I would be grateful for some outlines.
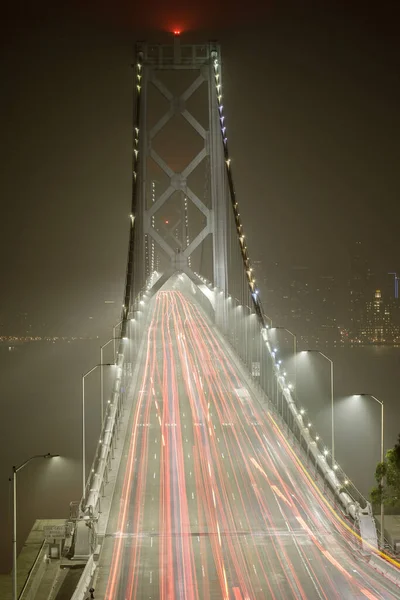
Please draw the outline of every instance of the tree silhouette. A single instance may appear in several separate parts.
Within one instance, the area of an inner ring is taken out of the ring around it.
[[[378,463],[375,472],[375,477],[377,485],[371,492],[371,500],[373,504],[379,504],[382,502],[386,505],[396,507],[400,507],[400,434],[398,435],[398,441],[393,448],[387,451],[385,457],[385,461]],[[383,487],[381,482],[383,477],[384,483]]]

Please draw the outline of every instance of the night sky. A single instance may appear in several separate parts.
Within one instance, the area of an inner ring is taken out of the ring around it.
[[[399,235],[400,95],[400,51],[396,2],[367,6],[361,2],[265,2],[257,9],[255,3],[223,2],[216,5],[208,0],[190,8],[175,1],[168,9],[163,1],[143,3],[113,2],[69,2],[66,8],[54,2],[21,2],[2,13],[0,117],[1,121],[0,194],[2,208],[0,223],[0,323],[13,325],[19,312],[27,312],[35,323],[43,324],[43,333],[73,333],[89,331],[104,338],[119,314],[125,275],[131,192],[132,51],[136,40],[164,41],[169,29],[183,28],[188,43],[218,38],[222,46],[226,122],[235,181],[251,257],[262,260],[265,269],[272,260],[285,266],[304,265],[337,274],[348,268],[348,249],[357,238],[366,242],[376,269],[386,272],[400,269]],[[12,394],[2,393],[0,419],[6,451],[0,469],[4,483],[10,465],[26,458],[43,434],[43,416],[37,413],[33,391],[28,412],[21,409],[21,420],[7,424],[8,401],[25,406],[18,382],[43,368],[39,359],[9,373],[7,385]],[[51,430],[50,419],[56,419],[57,385],[64,387],[63,402],[73,401],[79,410],[79,375],[87,363],[76,364],[74,371],[57,372],[58,356],[55,349],[48,359],[52,369],[45,412],[45,429]],[[52,510],[40,500],[32,509],[31,520],[43,508],[45,515],[61,516],[54,503]],[[58,493],[68,501],[78,495],[78,488],[70,493],[73,472]],[[67,426],[74,430],[79,426],[79,411]],[[5,515],[8,493],[4,485],[1,508]],[[105,313],[105,300],[115,300],[113,311]],[[60,452],[69,453],[67,432]],[[89,369],[95,360],[91,349],[86,359]],[[0,563],[9,548],[0,548]],[[64,433],[64,421],[54,426]],[[79,447],[71,453],[79,461]]]

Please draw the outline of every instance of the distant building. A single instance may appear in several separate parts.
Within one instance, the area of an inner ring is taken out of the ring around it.
[[[349,328],[352,337],[357,337],[363,325],[363,316],[365,312],[365,304],[371,293],[374,288],[372,272],[365,255],[365,249],[361,241],[356,241],[351,251],[350,262],[349,295],[349,307],[350,319]]]
[[[391,320],[389,307],[383,303],[381,292],[380,290],[375,290],[374,299],[366,303],[365,317],[365,321],[362,333],[366,337],[368,341],[375,343],[383,343],[388,341],[391,336]]]
[[[360,343],[373,344],[390,344],[400,342],[399,333],[399,328],[392,316],[392,302],[384,302],[382,295],[381,290],[376,290],[373,296],[373,299],[366,302],[362,314],[361,323],[358,331],[356,331],[352,341]]]

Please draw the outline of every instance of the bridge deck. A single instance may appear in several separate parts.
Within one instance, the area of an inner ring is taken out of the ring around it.
[[[369,568],[349,547],[350,532],[324,501],[305,473],[273,421],[252,396],[239,366],[230,356],[225,345],[197,305],[178,291],[160,291],[153,302],[151,319],[131,422],[131,435],[126,444],[107,532],[101,555],[95,597],[110,600],[153,599],[239,599],[294,598],[310,599],[399,598],[399,590]]]

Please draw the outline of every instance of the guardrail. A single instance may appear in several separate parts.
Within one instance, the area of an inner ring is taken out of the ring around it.
[[[271,383],[273,378],[278,389],[276,394],[277,404],[279,395],[282,399],[281,415],[287,426],[314,463],[315,467],[322,476],[324,481],[347,514],[356,522],[361,512],[373,519],[371,505],[338,464],[334,470],[329,464],[325,454],[323,440],[318,436],[313,440],[307,422],[303,420],[302,410],[297,406],[296,399],[282,375],[279,363],[269,342],[267,328],[261,328],[252,306],[240,305],[235,298],[223,296],[223,292],[197,273],[195,274],[207,288],[210,294],[214,294],[214,301],[208,304],[216,309],[218,303],[225,303],[223,321],[223,331],[236,353],[247,368],[252,378],[260,387],[266,395],[271,406],[279,413],[279,406],[274,404],[271,399]],[[205,298],[199,294],[200,302],[203,306]],[[285,399],[285,411],[282,405]],[[286,422],[284,415],[286,411]]]
[[[269,399],[269,403],[282,418],[288,429],[298,441],[309,457],[313,460],[315,467],[320,473],[338,501],[348,515],[356,521],[360,511],[372,515],[371,505],[341,468],[338,464],[334,470],[328,462],[328,456],[325,457],[323,440],[319,436],[313,440],[307,422],[303,417],[301,408],[298,407],[295,396],[286,383],[281,371],[280,366],[270,345],[267,328],[262,329],[255,318],[253,309],[249,306],[235,305],[235,299],[225,297],[228,327],[224,334],[250,373],[251,377],[260,387]],[[271,399],[271,379],[278,390],[276,394],[277,404],[273,403]],[[282,406],[278,407],[278,398],[282,398]],[[219,289],[214,288],[217,295],[222,293]]]
[[[127,341],[123,339],[119,340],[116,361],[116,373],[111,397],[107,402],[104,423],[96,449],[94,458],[91,467],[85,489],[85,493],[80,502],[80,516],[96,520],[100,511],[101,498],[105,486],[108,482],[108,474],[111,469],[111,463],[116,445],[116,440],[121,418],[125,395],[128,390],[131,373],[128,370],[129,365],[128,354],[131,350],[129,344],[136,342],[137,348],[143,334],[146,319],[148,302],[144,300],[147,289],[140,294],[135,303],[140,309],[134,311],[130,320],[130,334]]]
[[[325,454],[323,440],[318,436],[313,440],[307,422],[303,420],[302,410],[297,406],[296,399],[282,375],[279,363],[276,359],[275,354],[269,343],[267,328],[261,328],[252,305],[240,305],[236,298],[224,297],[222,290],[213,286],[208,280],[195,273],[208,289],[210,294],[214,294],[214,299],[211,303],[216,310],[217,303],[225,303],[223,323],[224,334],[250,373],[251,377],[260,387],[269,399],[269,403],[279,413],[279,406],[274,404],[271,399],[271,388],[272,378],[279,389],[276,394],[277,402],[279,395],[282,399],[281,416],[308,456],[312,458],[315,466],[345,511],[356,522],[360,513],[367,514],[373,519],[371,505],[338,464],[334,470],[329,464]],[[283,398],[285,401],[286,411],[283,408]],[[200,304],[203,299],[199,293]],[[286,422],[284,416],[286,412]]]
[[[37,554],[34,562],[28,573],[27,577],[23,586],[21,590],[18,595],[19,600],[20,599],[28,597],[25,593],[33,575],[42,553],[46,540],[44,539]]]
[[[209,293],[215,297],[206,299],[204,292],[196,296],[202,307],[207,304],[206,310],[207,314],[211,306],[217,311],[217,305],[223,320],[219,323],[221,331],[226,337],[249,372],[252,379],[264,392],[272,409],[281,417],[288,430],[299,443],[306,455],[308,460],[312,460],[315,470],[322,476],[324,491],[326,485],[337,502],[359,527],[359,516],[372,521],[368,531],[376,530],[371,505],[337,463],[334,468],[328,461],[328,453],[324,451],[325,446],[320,436],[312,437],[308,423],[308,416],[305,422],[302,409],[298,407],[295,396],[286,382],[268,338],[268,329],[261,327],[251,305],[240,305],[238,300],[230,296],[224,297],[223,292],[197,273],[195,273]],[[378,547],[377,538],[362,541],[371,552]],[[273,386],[276,386],[275,405],[271,398]],[[279,408],[279,396],[282,400]],[[224,307],[221,312],[221,302]]]
[[[118,352],[116,364],[117,372],[111,398],[108,402],[108,408],[104,425],[96,450],[95,457],[91,469],[89,478],[86,486],[84,499],[81,508],[83,513],[88,516],[95,517],[100,510],[100,500],[103,487],[107,481],[108,473],[110,469],[110,465],[113,454],[116,436],[122,409],[123,399],[121,391],[122,381],[122,377],[124,366],[124,351]]]
[[[396,585],[400,588],[400,573],[399,569],[392,565],[386,560],[375,554],[371,556],[369,563],[372,568],[386,577]]]
[[[91,555],[88,560],[83,571],[82,575],[79,580],[78,584],[70,600],[83,600],[88,591],[90,583],[92,579],[96,566],[93,555]]]

